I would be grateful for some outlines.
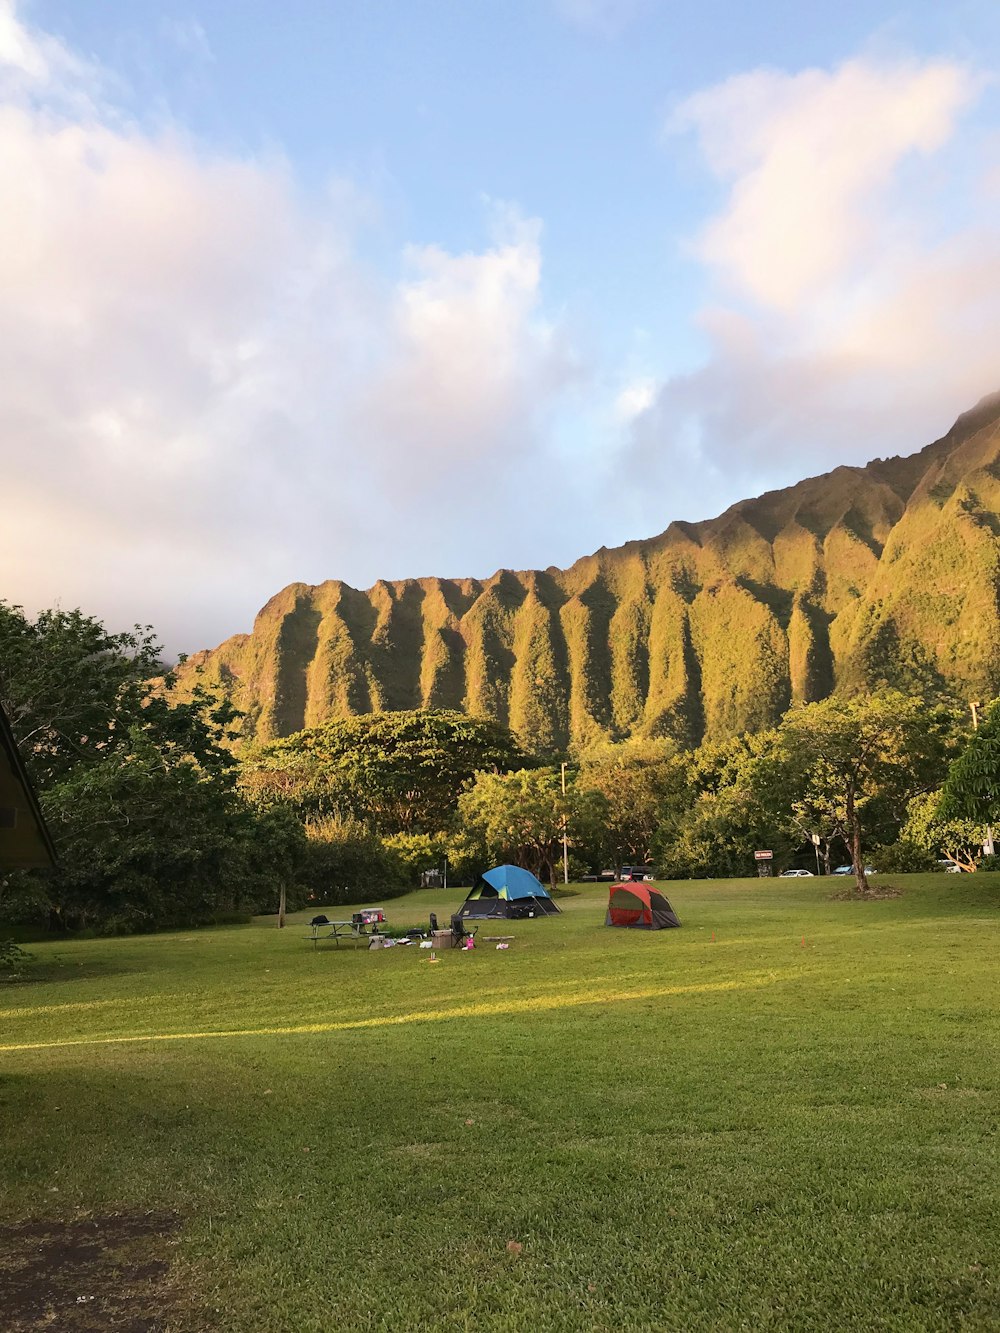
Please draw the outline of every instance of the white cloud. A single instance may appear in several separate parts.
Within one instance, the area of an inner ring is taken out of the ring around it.
[[[978,138],[961,117],[983,91],[984,79],[958,62],[858,58],[829,71],[751,72],[688,98],[671,121],[671,129],[693,129],[710,170],[727,188],[723,204],[693,241],[711,292],[700,318],[710,349],[706,363],[692,374],[665,378],[653,403],[635,422],[633,464],[661,470],[693,498],[714,482],[725,500],[844,462],[860,463],[875,455],[913,451],[986,393],[1000,387],[1000,230],[988,189],[969,190],[968,181],[987,180],[993,160],[989,137]]]
[[[615,401],[616,416],[623,422],[630,422],[644,413],[652,406],[655,400],[657,387],[656,381],[651,376],[629,381],[620,391]]]
[[[165,18],[161,20],[160,31],[165,38],[176,46],[179,51],[197,62],[206,63],[214,62],[215,57],[205,29],[195,18]]]
[[[958,115],[976,94],[978,82],[965,67],[949,61],[881,65],[853,59],[834,71],[809,70],[793,76],[763,70],[740,76],[685,101],[672,121],[675,127],[695,129],[710,168],[731,186],[726,208],[701,232],[696,252],[738,291],[765,305],[790,309],[840,281],[847,267],[865,260],[885,241],[885,204],[897,170],[910,154],[931,155],[952,137]]]
[[[607,37],[616,36],[633,21],[645,6],[648,0],[554,0],[556,10],[563,19],[584,31]]]
[[[374,377],[357,406],[370,440],[386,451],[394,482],[410,486],[414,469],[425,467],[430,458],[438,468],[482,467],[485,462],[509,464],[511,452],[523,450],[533,442],[532,416],[574,373],[572,359],[556,331],[537,317],[541,275],[540,224],[507,216],[504,235],[486,252],[453,256],[434,246],[410,247],[405,256],[410,275],[394,290],[390,313],[390,355],[381,372]]]
[[[30,28],[19,19],[17,0],[0,0],[0,100],[26,102],[44,98],[55,104],[80,110],[91,109],[106,80],[97,66],[76,54],[57,38],[40,30]]]
[[[174,648],[196,648],[246,625],[252,612],[285,581],[339,576],[368,583],[380,574],[438,571],[444,559],[460,572],[486,572],[502,553],[488,535],[467,555],[467,532],[437,526],[431,555],[423,512],[466,511],[486,477],[492,502],[511,494],[519,459],[537,437],[538,422],[573,370],[561,335],[540,316],[540,227],[508,212],[497,240],[478,253],[453,255],[435,246],[413,247],[401,257],[406,273],[395,283],[368,270],[351,235],[364,211],[350,187],[333,186],[323,201],[303,200],[283,159],[206,154],[175,128],[154,136],[75,93],[94,84],[88,68],[53,40],[31,30],[0,0],[0,61],[19,78],[4,83],[0,106],[0,360],[0,436],[8,517],[0,533],[0,595],[34,605],[77,604],[111,619],[152,619]]]

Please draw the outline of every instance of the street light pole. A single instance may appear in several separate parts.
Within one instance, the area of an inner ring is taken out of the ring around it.
[[[991,824],[987,824],[986,829],[986,835],[984,843],[984,852],[988,855],[994,855],[994,843]],[[981,706],[980,701],[972,701],[970,704],[974,730],[978,731],[978,710]]]
[[[569,883],[568,874],[568,855],[567,832],[567,822],[565,812],[562,818],[563,831],[562,836],[564,881],[564,885]],[[566,764],[564,761],[561,765],[561,785],[562,795],[565,799],[566,793]]]

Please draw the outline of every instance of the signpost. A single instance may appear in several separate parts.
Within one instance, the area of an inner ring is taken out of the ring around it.
[[[817,833],[810,833],[809,838],[814,848],[816,863],[816,872],[817,876],[821,874],[820,861],[820,854],[821,836]]]
[[[770,877],[772,873],[772,868],[773,852],[770,850],[758,850],[754,852],[754,858],[757,865],[758,876],[763,877]]]

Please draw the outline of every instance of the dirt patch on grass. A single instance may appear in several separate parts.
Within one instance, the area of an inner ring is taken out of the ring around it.
[[[903,890],[896,886],[888,884],[881,884],[877,887],[871,887],[867,893],[860,893],[853,887],[829,896],[831,901],[845,901],[868,902],[899,898],[903,895]]]
[[[957,1099],[977,1098],[983,1095],[978,1088],[962,1085],[956,1086],[942,1083],[935,1086],[917,1089],[917,1093],[920,1097],[933,1100],[944,1099]]]
[[[170,1260],[180,1221],[171,1213],[127,1213],[71,1220],[34,1220],[0,1227],[0,1288],[3,1292],[3,1328],[6,1333],[33,1333],[43,1330],[71,1333],[159,1333],[182,1308],[181,1294],[170,1279]]]

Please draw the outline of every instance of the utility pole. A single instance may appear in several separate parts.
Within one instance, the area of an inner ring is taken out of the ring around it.
[[[989,823],[986,827],[986,834],[983,846],[984,852],[988,855],[994,855],[994,844],[992,827]],[[978,731],[978,710],[981,706],[980,701],[972,701],[970,704],[974,730]]]
[[[567,820],[564,812],[562,819],[562,824],[563,828],[562,835],[564,880],[564,884],[568,884],[568,855],[567,832]],[[561,762],[561,784],[562,794],[565,799],[566,793],[566,762]]]

